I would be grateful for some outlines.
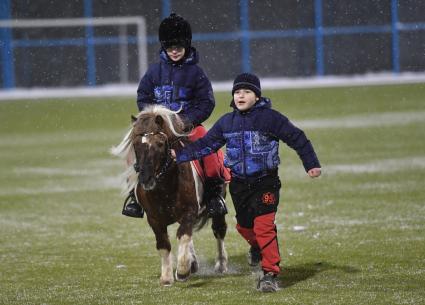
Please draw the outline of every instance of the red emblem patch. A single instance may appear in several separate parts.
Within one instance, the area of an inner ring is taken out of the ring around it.
[[[266,205],[268,205],[275,204],[276,200],[276,198],[274,194],[270,192],[269,192],[262,194],[262,202]]]

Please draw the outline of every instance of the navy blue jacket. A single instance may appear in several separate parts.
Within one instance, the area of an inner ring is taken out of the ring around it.
[[[285,116],[271,108],[271,101],[267,98],[261,98],[252,108],[244,112],[240,112],[232,102],[234,111],[226,114],[219,119],[203,138],[188,145],[176,152],[176,159],[178,163],[201,158],[217,150],[226,144],[226,152],[225,165],[231,169],[232,175],[240,178],[259,177],[268,175],[271,171],[275,171],[280,163],[279,154],[279,140],[283,141],[297,152],[306,171],[321,166],[312,145],[305,135],[303,131],[293,125]]]
[[[205,121],[213,111],[215,104],[211,83],[201,68],[197,65],[199,56],[195,48],[191,48],[188,55],[176,64],[169,58],[163,49],[160,53],[160,62],[151,65],[141,80],[137,92],[137,104],[140,112],[149,104],[160,104],[174,111],[181,109],[180,115],[185,122],[195,125],[195,126]]]

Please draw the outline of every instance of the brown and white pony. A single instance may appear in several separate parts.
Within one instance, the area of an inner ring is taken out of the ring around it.
[[[203,225],[206,221],[205,205],[202,201],[203,186],[191,162],[177,164],[171,159],[170,148],[177,149],[186,143],[188,134],[183,131],[183,125],[177,113],[161,106],[152,106],[139,113],[137,117],[132,117],[132,127],[118,146],[112,148],[111,153],[127,160],[127,169],[124,175],[125,194],[134,188],[138,201],[145,210],[148,222],[156,236],[156,247],[161,257],[161,271],[160,284],[166,286],[173,284],[173,261],[170,242],[167,230],[167,226],[177,222],[179,226],[177,230],[178,248],[176,273],[176,280],[185,281],[190,275],[198,270],[198,263],[193,244],[192,234],[199,224]],[[217,254],[215,268],[216,272],[223,273],[227,271],[227,255],[224,244],[227,227],[224,216],[212,218],[212,229],[217,242]]]

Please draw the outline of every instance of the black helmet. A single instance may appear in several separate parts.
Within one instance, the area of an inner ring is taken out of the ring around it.
[[[187,49],[190,48],[191,44],[192,34],[190,24],[182,17],[172,12],[169,17],[165,18],[161,23],[159,27],[159,40],[161,44],[162,48],[167,49],[166,48],[177,45],[182,46]]]

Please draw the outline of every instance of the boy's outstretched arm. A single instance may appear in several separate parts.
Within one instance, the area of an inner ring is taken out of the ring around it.
[[[220,122],[216,122],[213,126],[207,133],[205,136],[201,138],[194,142],[190,143],[183,147],[177,150],[171,149],[170,150],[171,157],[176,160],[177,163],[187,162],[192,160],[199,159],[216,151],[225,145],[225,139],[222,134]]]
[[[271,132],[284,142],[290,147],[295,150],[302,161],[305,169],[308,175],[313,178],[320,176],[321,172],[321,166],[313,147],[310,141],[302,130],[295,126],[290,122],[288,118],[276,111],[272,111],[273,119],[270,120],[271,124]]]

